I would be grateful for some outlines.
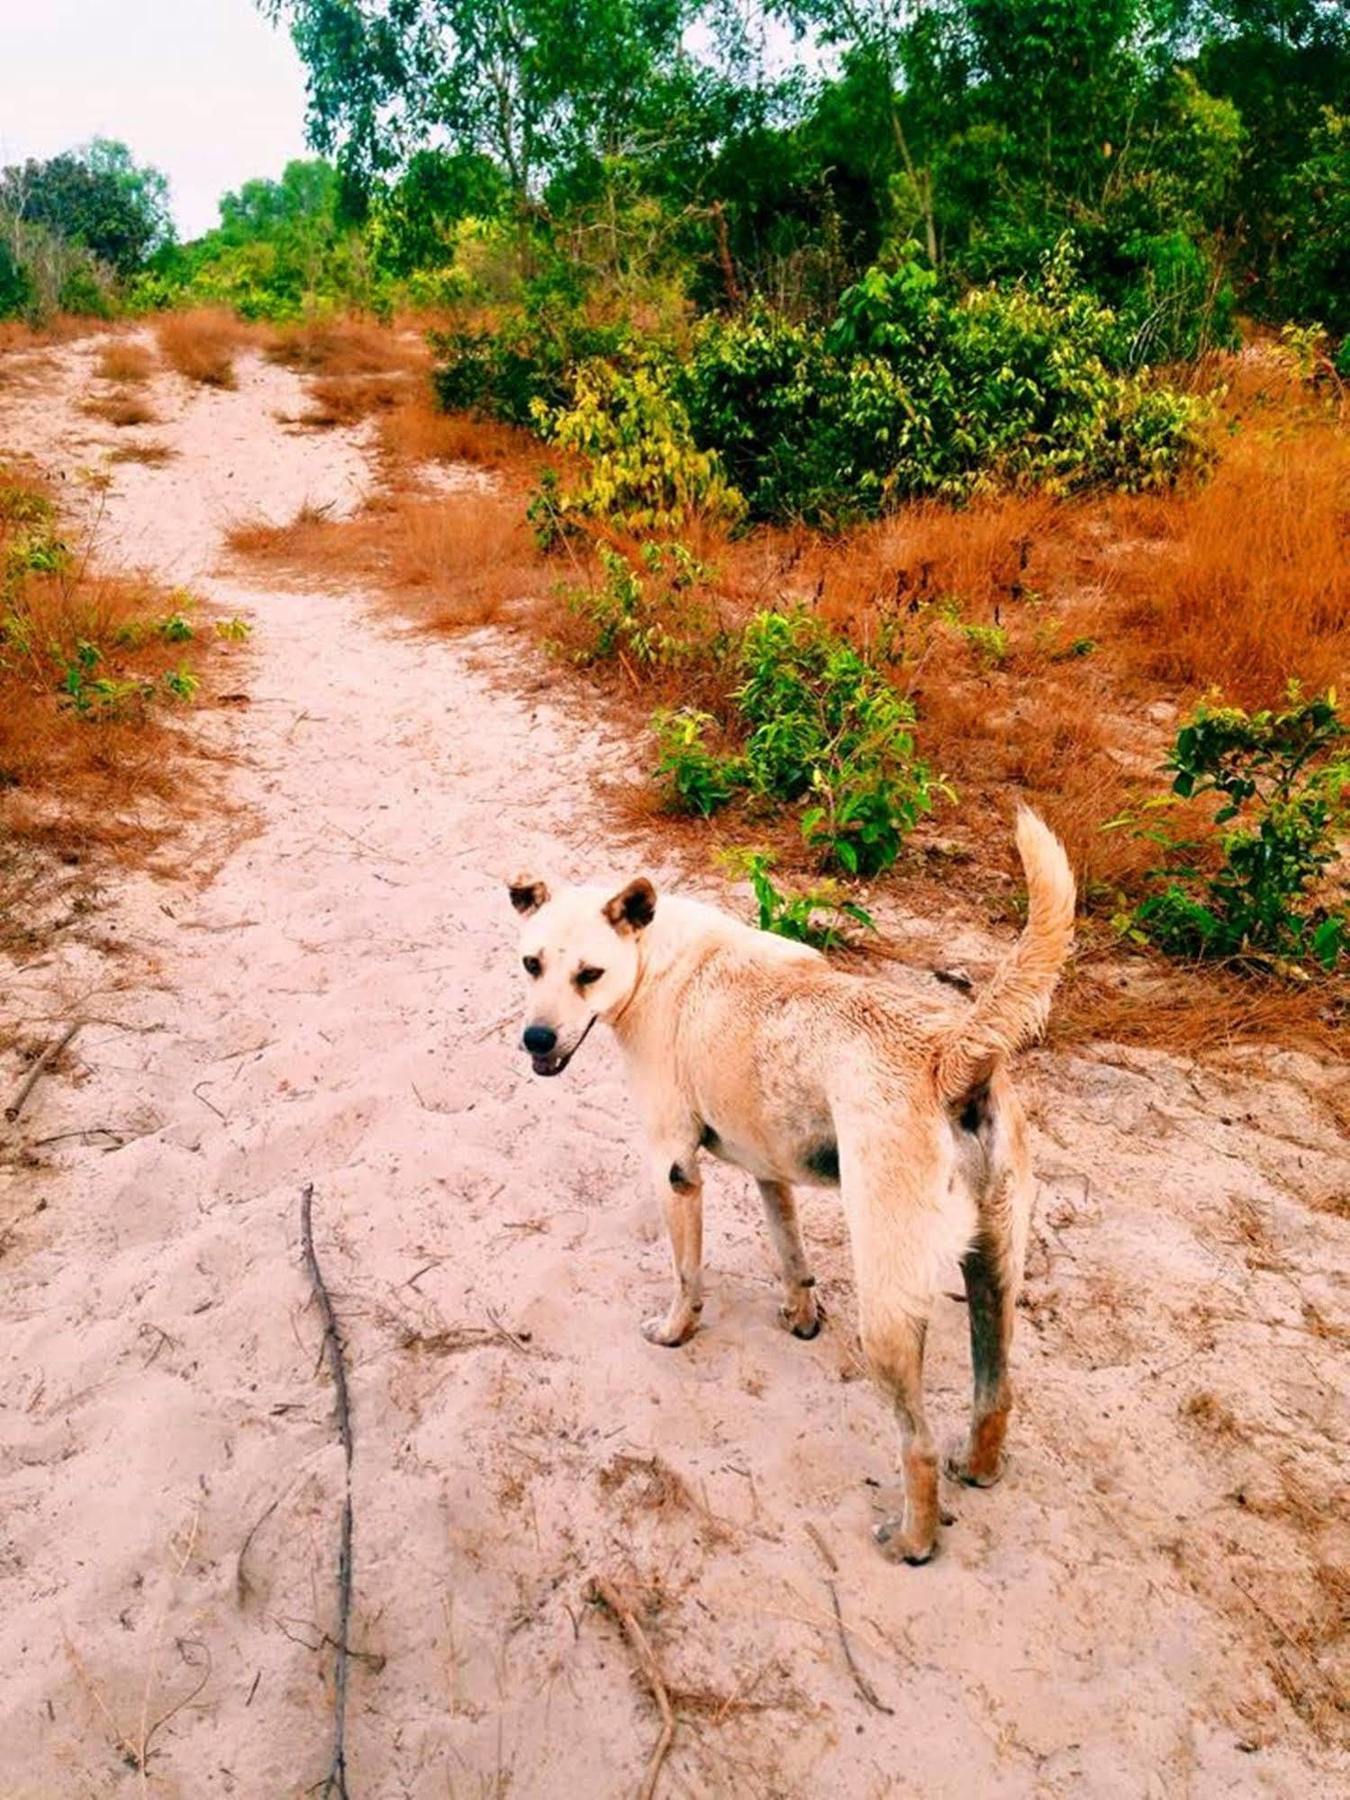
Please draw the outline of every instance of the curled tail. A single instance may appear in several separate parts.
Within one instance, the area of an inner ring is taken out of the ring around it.
[[[990,1079],[999,1064],[1040,1033],[1047,1019],[1052,992],[1072,942],[1075,901],[1075,886],[1063,845],[1032,811],[1022,807],[1018,814],[1016,836],[1029,890],[1028,920],[1020,937],[957,1027],[940,1040],[935,1051],[934,1071],[939,1094],[946,1103],[957,1103]]]

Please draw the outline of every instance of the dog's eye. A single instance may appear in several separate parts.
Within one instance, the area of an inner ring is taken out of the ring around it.
[[[542,972],[542,965],[539,958],[534,956],[528,956],[523,959],[523,966],[525,970],[531,977],[538,978]]]
[[[579,970],[575,978],[577,986],[581,988],[587,987],[597,982],[602,978],[604,971],[593,967],[586,967]]]

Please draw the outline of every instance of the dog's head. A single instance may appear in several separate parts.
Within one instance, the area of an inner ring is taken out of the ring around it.
[[[639,975],[639,939],[654,916],[657,895],[647,878],[637,878],[614,894],[598,888],[567,888],[553,896],[542,879],[522,875],[508,884],[512,905],[523,918],[519,949],[529,993],[521,1041],[536,1074],[550,1076],[560,1074],[598,1018],[614,1017],[630,999]]]

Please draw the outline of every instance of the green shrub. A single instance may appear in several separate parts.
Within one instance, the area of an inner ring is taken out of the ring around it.
[[[1165,859],[1152,874],[1155,890],[1117,923],[1131,934],[1175,955],[1228,958],[1260,956],[1291,964],[1312,959],[1329,969],[1350,947],[1350,909],[1344,896],[1333,905],[1319,889],[1338,852],[1338,837],[1350,822],[1350,759],[1336,753],[1349,734],[1337,710],[1334,693],[1305,702],[1292,688],[1286,711],[1250,714],[1240,709],[1202,705],[1179,733],[1167,766],[1174,776],[1171,794],[1151,803],[1148,811],[1168,815],[1141,834],[1160,845]],[[1194,812],[1194,803],[1213,797],[1223,802],[1208,819]],[[1179,835],[1171,822],[1180,807],[1188,808],[1189,835]],[[1141,823],[1134,815],[1112,825]]]
[[[627,358],[628,333],[620,327],[596,327],[585,323],[574,308],[545,303],[510,316],[495,330],[463,330],[432,334],[430,341],[439,360],[433,380],[440,405],[446,410],[474,412],[522,427],[538,426],[540,406],[550,413],[565,410],[573,399],[575,371],[582,363],[601,358],[622,362]]]
[[[717,453],[695,447],[687,416],[656,366],[638,362],[629,373],[603,361],[591,361],[576,372],[570,404],[553,412],[542,402],[535,402],[536,421],[554,443],[586,460],[587,478],[581,487],[558,495],[558,510],[564,523],[569,517],[599,517],[633,531],[667,531],[678,528],[696,513],[734,523],[745,514],[741,494],[728,483]]]
[[[697,443],[720,452],[756,517],[837,520],[878,513],[904,498],[927,495],[957,498],[998,485],[1037,485],[1061,494],[1100,484],[1132,490],[1163,485],[1205,458],[1203,399],[1118,371],[1128,352],[1128,333],[1114,314],[1074,284],[1074,260],[1067,241],[1046,259],[1038,287],[976,288],[957,301],[942,293],[936,273],[910,258],[891,271],[875,267],[841,296],[833,325],[822,335],[760,311],[702,327],[688,363],[674,377]]]
[[[913,710],[878,670],[806,610],[755,614],[743,631],[738,660],[742,681],[731,697],[737,729],[744,734],[744,752],[736,758],[710,752],[705,737],[715,722],[706,714],[687,712],[666,715],[661,724],[662,759],[657,771],[683,809],[709,813],[743,789],[775,802],[812,801],[801,822],[802,835],[823,862],[853,875],[877,874],[894,864],[906,834],[945,788],[914,755]]]

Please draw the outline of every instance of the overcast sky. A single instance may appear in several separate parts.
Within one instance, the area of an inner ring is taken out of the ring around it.
[[[268,24],[250,0],[0,0],[0,165],[31,156],[44,158],[98,136],[123,140],[137,160],[158,166],[169,176],[174,214],[181,237],[196,236],[216,223],[218,195],[255,175],[278,176],[287,160],[303,154],[304,71],[286,32]]]

